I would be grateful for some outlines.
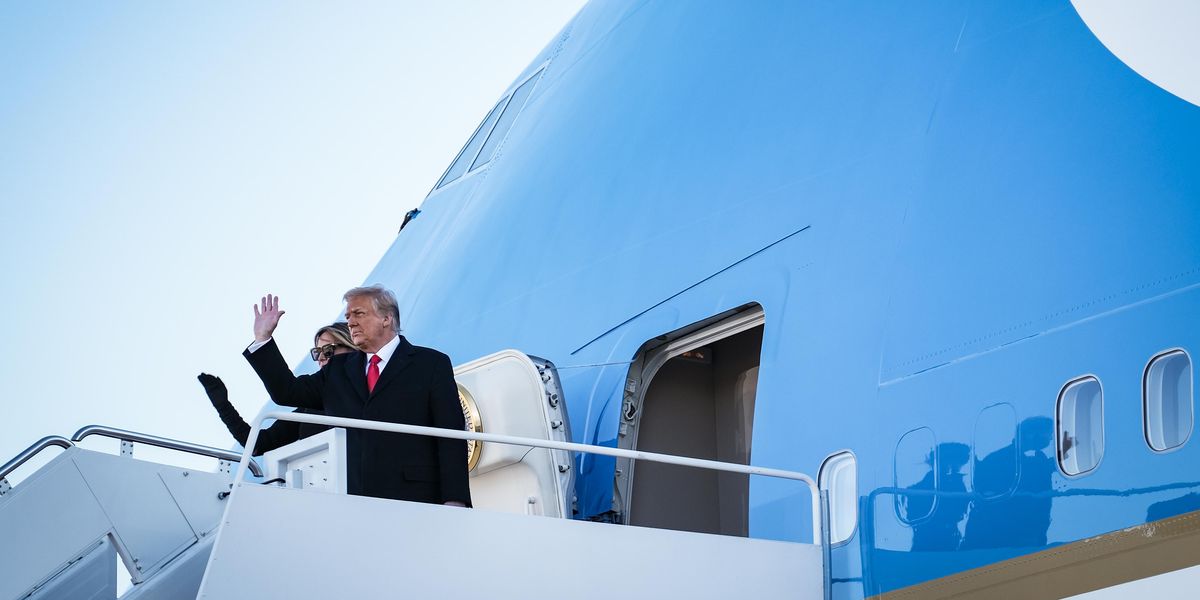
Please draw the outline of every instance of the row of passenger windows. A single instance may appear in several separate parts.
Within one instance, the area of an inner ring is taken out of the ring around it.
[[[1193,407],[1192,368],[1190,357],[1183,349],[1174,349],[1157,354],[1148,364],[1143,374],[1143,425],[1146,442],[1154,451],[1165,452],[1182,446],[1190,436],[1194,423]],[[1066,475],[1081,475],[1095,469],[1103,457],[1105,445],[1104,428],[1103,389],[1098,377],[1088,375],[1068,382],[1059,394],[1057,409],[1057,443],[1059,464]]]
[[[931,428],[922,427],[906,432],[897,443],[893,468],[895,487],[905,492],[895,494],[895,511],[900,521],[914,526],[933,516],[935,503],[966,502],[953,495],[971,493],[983,500],[1005,496],[1020,487],[1026,492],[1047,492],[1052,472],[1056,469],[1069,476],[1081,476],[1097,468],[1105,451],[1103,389],[1100,379],[1092,374],[1069,380],[1058,394],[1055,419],[1038,415],[1018,422],[1014,407],[1006,402],[984,408],[977,418],[971,446],[957,442],[938,443]],[[1157,453],[1179,449],[1189,438],[1194,425],[1192,367],[1189,355],[1182,349],[1171,349],[1153,356],[1144,371],[1142,385],[1143,430],[1147,445]],[[934,489],[942,498],[935,500]]]
[[[932,430],[924,426],[905,433],[897,443],[894,466],[895,487],[904,491],[894,494],[896,514],[903,523],[916,526],[933,518],[939,495],[949,514],[965,515],[970,491],[981,500],[1000,498],[1020,488],[1029,493],[1049,492],[1056,457],[1059,470],[1072,477],[1094,471],[1105,454],[1103,390],[1100,380],[1092,374],[1070,380],[1059,393],[1055,420],[1041,415],[1018,421],[1014,407],[1006,402],[984,408],[976,422],[972,446],[955,442],[937,443]],[[1143,425],[1146,443],[1156,452],[1166,452],[1180,447],[1190,438],[1194,423],[1192,369],[1190,357],[1183,349],[1171,349],[1155,355],[1144,370],[1142,386]],[[849,539],[857,526],[857,463],[852,452],[838,452],[824,460],[818,475],[819,488],[828,492],[830,541],[836,544]]]
[[[472,172],[485,166],[494,156],[497,149],[528,99],[543,71],[538,70],[515,89],[513,93],[501,99],[488,114],[438,183],[435,189],[443,187],[459,179],[467,172]]]
[[[1030,493],[1049,492],[1056,455],[1058,468],[1071,477],[1094,471],[1105,454],[1103,390],[1100,380],[1092,374],[1070,380],[1059,393],[1055,420],[1041,415],[1018,421],[1012,404],[1002,403],[985,408],[977,419],[972,446],[955,442],[937,443],[932,430],[925,426],[907,432],[897,443],[894,466],[895,487],[905,491],[894,495],[896,514],[902,522],[915,526],[932,518],[940,494],[943,504],[958,505],[964,515],[970,491],[983,500],[1000,498],[1019,488]],[[1144,371],[1142,385],[1143,428],[1148,447],[1160,453],[1180,448],[1190,437],[1194,422],[1192,368],[1190,357],[1183,349],[1171,349],[1153,356]],[[832,544],[849,540],[857,525],[857,463],[852,452],[838,452],[824,460],[818,476],[818,486],[829,493],[829,533]],[[970,468],[970,486],[964,468]]]

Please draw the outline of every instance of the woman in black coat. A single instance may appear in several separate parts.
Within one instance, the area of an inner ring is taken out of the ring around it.
[[[221,378],[201,372],[198,378],[219,416],[235,439],[244,446],[252,428],[240,415],[228,399],[228,391]],[[261,430],[252,453],[256,456],[328,429],[328,426],[277,420],[272,425]],[[323,369],[332,356],[355,351],[347,324],[339,321],[319,329],[314,336],[314,347],[309,351],[312,357]],[[317,413],[307,409],[296,409],[303,413]]]

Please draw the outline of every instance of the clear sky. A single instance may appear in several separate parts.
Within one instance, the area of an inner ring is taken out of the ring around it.
[[[0,463],[45,434],[69,435],[84,424],[104,424],[222,447],[232,443],[194,377],[203,370],[224,378],[234,403],[249,420],[267,397],[239,352],[252,340],[252,304],[265,292],[279,294],[286,313],[276,337],[294,365],[300,363],[317,327],[339,316],[342,291],[361,283],[394,238],[406,211],[417,206],[506,87],[582,6],[582,0],[456,1],[438,2],[2,3],[0,12],[0,314],[10,315],[0,353]]]

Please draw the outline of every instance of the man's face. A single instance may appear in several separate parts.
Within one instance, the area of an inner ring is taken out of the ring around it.
[[[368,353],[374,353],[391,340],[394,335],[392,319],[390,315],[382,316],[376,313],[371,298],[366,296],[351,298],[348,302],[346,312],[346,319],[351,335],[352,340],[358,348]]]

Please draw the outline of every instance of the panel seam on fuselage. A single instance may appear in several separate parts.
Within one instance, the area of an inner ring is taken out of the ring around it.
[[[809,229],[812,225],[807,225],[786,235],[745,256],[672,294],[660,301],[628,318],[597,336],[574,350],[569,354],[574,355],[590,345],[654,309],[731,269],[761,253],[791,238],[796,235]]]
[[[975,352],[969,353],[923,369],[882,381],[879,387],[885,387],[920,375],[927,372],[982,356],[1012,345],[1045,335],[1057,333],[1094,320],[1200,288],[1200,283],[1195,283],[1091,315],[1057,326]],[[1199,272],[1200,268],[1194,268],[1187,271],[1130,289],[1077,305],[1045,316],[1038,320],[1044,321],[1085,308],[1089,306]],[[1037,320],[1031,320],[1018,325],[937,351],[908,361],[898,366],[904,367],[950,351],[1029,326]]]

